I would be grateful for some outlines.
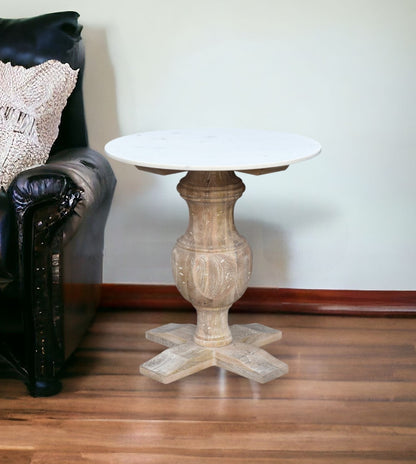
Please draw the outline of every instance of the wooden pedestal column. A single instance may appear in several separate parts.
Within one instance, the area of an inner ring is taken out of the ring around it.
[[[179,182],[178,191],[187,202],[189,209],[189,224],[186,233],[179,238],[172,253],[172,267],[177,287],[184,298],[192,303],[197,312],[197,325],[187,324],[169,324],[147,332],[145,337],[170,348],[140,366],[141,373],[164,383],[169,383],[208,367],[216,365],[251,379],[263,383],[285,374],[288,370],[286,365],[258,347],[281,338],[281,332],[258,324],[228,326],[228,309],[246,290],[251,273],[252,257],[250,248],[246,240],[238,234],[234,224],[234,205],[245,189],[243,182],[231,171],[191,171]]]
[[[235,202],[242,194],[245,188],[241,180],[232,172],[191,172],[178,184],[178,190],[183,198],[187,201],[189,209],[189,223],[188,230],[177,242],[172,254],[172,266],[176,284],[182,296],[193,304],[197,311],[197,325],[194,341],[201,346],[218,347],[231,344],[232,338],[228,323],[228,311],[231,306],[246,291],[252,268],[252,254],[247,241],[239,235],[234,225],[233,214]]]

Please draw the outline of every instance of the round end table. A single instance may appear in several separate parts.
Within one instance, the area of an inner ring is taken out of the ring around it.
[[[246,240],[238,233],[234,224],[234,205],[246,188],[234,171],[259,175],[286,170],[291,164],[311,158],[320,153],[321,147],[316,141],[299,135],[257,130],[220,129],[144,132],[111,140],[105,147],[107,154],[116,160],[133,165],[142,170],[163,175],[186,171],[177,188],[189,207],[189,222],[187,230],[177,241],[172,253],[172,271],[178,290],[184,298],[192,303],[197,313],[197,324],[169,324],[147,331],[146,338],[169,348],[140,366],[140,373],[163,383],[169,383],[211,366],[217,366],[264,384],[288,372],[288,366],[259,347],[281,339],[281,331],[255,323],[228,327],[228,309],[242,296],[248,285],[252,267],[252,253]]]

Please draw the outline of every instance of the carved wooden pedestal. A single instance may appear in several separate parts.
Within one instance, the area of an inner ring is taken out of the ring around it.
[[[228,311],[232,304],[241,297],[247,287],[251,272],[252,263],[251,250],[246,240],[238,234],[234,224],[234,205],[245,189],[243,182],[231,171],[190,171],[179,183],[178,190],[189,206],[189,224],[186,233],[178,239],[172,254],[172,266],[176,284],[183,297],[192,303],[197,312],[197,325],[187,324],[170,324],[148,331],[145,337],[170,348],[140,366],[140,373],[164,383],[169,383],[211,366],[218,366],[253,380],[264,383],[288,372],[288,366],[258,347],[281,339],[281,332],[259,324],[253,324],[228,326]]]

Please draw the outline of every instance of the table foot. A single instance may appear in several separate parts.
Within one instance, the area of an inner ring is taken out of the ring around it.
[[[165,384],[175,381],[195,373],[199,371],[215,365],[214,353],[204,347],[200,347],[193,342],[189,342],[167,349],[147,362],[140,366],[140,373],[153,379]]]
[[[247,378],[263,383],[267,382],[288,373],[288,366],[259,347],[280,339],[282,335],[280,331],[258,324],[234,325],[230,327],[234,342],[223,347],[215,348],[204,347],[195,343],[193,339],[196,326],[192,324],[177,324],[171,323],[146,332],[146,338],[150,340],[161,344],[169,348],[145,363],[140,368],[140,372],[144,375],[166,384],[175,381],[212,366],[220,367]]]
[[[253,345],[241,343],[234,343],[216,350],[216,365],[239,375],[261,383],[265,383],[281,376],[288,372],[288,366],[284,363],[262,349]]]
[[[193,335],[195,331],[196,326],[193,324],[184,324],[171,323],[146,331],[146,338],[156,343],[158,343],[167,347],[171,347],[193,341]]]

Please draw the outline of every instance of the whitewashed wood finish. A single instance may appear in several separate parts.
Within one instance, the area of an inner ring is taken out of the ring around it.
[[[166,350],[140,366],[141,373],[162,383],[167,384],[195,373],[212,366],[217,366],[260,383],[265,383],[288,373],[288,366],[259,347],[280,339],[282,335],[280,331],[268,327],[261,324],[241,324],[230,326],[233,342],[225,346],[212,348],[200,345],[194,342],[195,325],[189,324],[166,324],[166,325],[147,331],[146,338],[171,348]]]
[[[252,268],[252,254],[247,241],[239,235],[234,225],[233,214],[235,202],[242,194],[245,188],[243,182],[232,172],[189,172],[179,183],[178,190],[183,198],[187,201],[189,209],[189,224],[186,233],[178,239],[172,254],[172,269],[176,284],[182,296],[193,304],[197,311],[198,319],[194,342],[204,346],[214,347],[228,345],[232,340],[228,325],[228,310],[235,301],[240,298],[247,288]]]
[[[232,172],[224,171],[206,172],[190,171],[179,183],[178,190],[189,206],[189,225],[184,235],[179,238],[172,253],[172,269],[176,284],[183,297],[192,303],[197,312],[197,325],[170,324],[148,331],[145,337],[170,348],[140,366],[141,373],[163,383],[169,383],[214,365],[262,383],[281,376],[288,371],[288,366],[258,347],[281,338],[281,332],[258,324],[241,325],[230,328],[228,324],[228,311],[232,304],[243,295],[248,285],[252,267],[252,255],[248,243],[237,231],[234,224],[234,205],[245,189],[243,182]]]

